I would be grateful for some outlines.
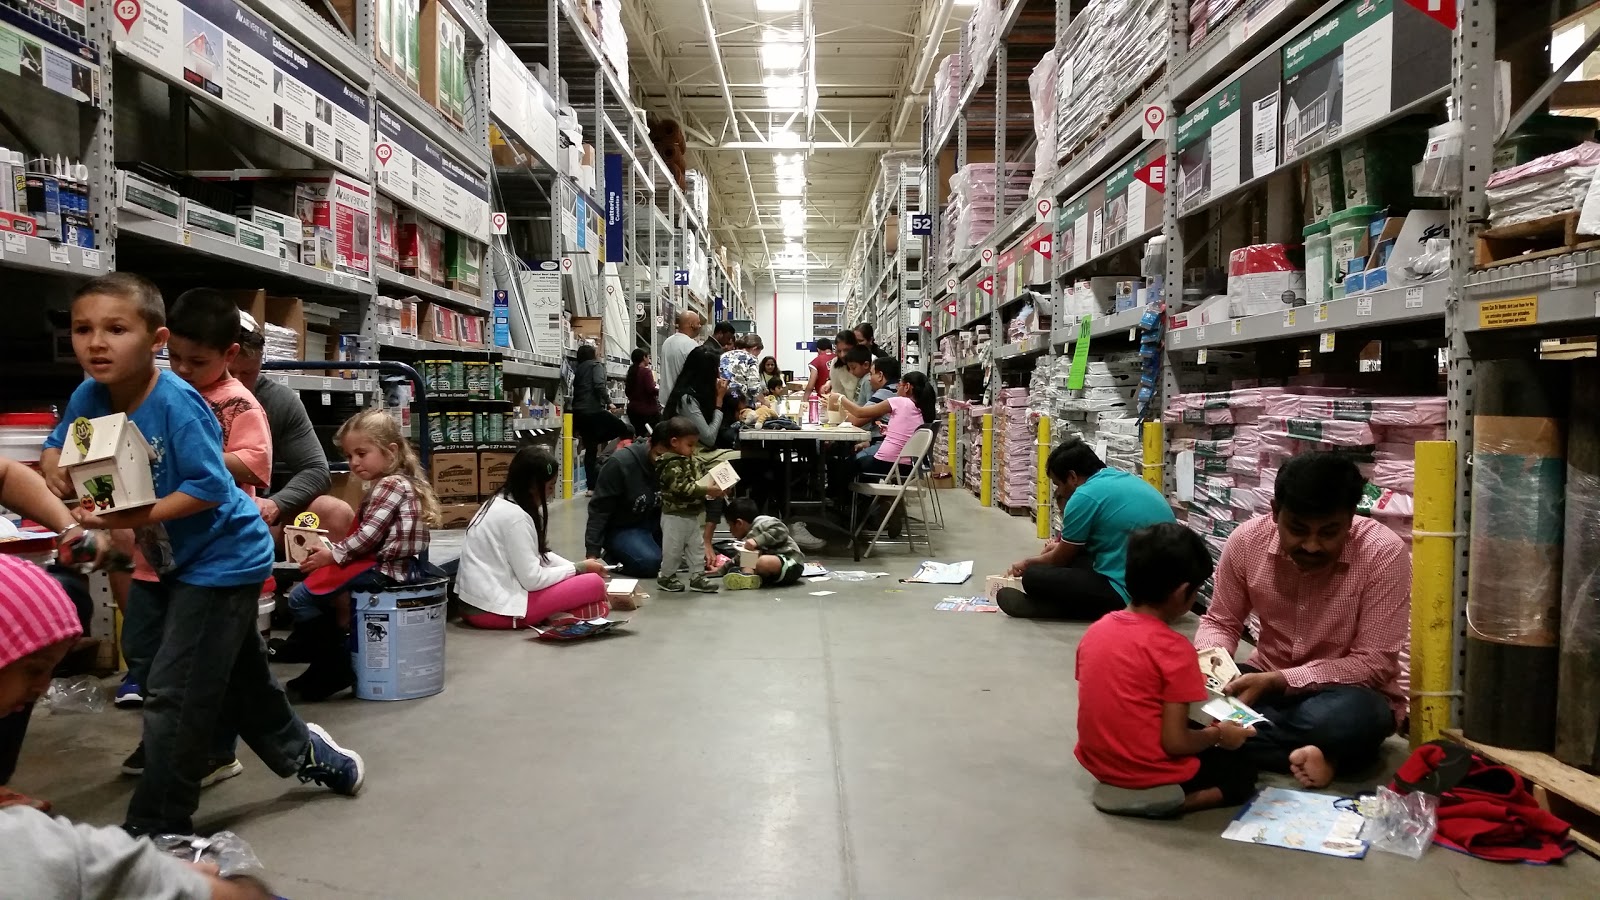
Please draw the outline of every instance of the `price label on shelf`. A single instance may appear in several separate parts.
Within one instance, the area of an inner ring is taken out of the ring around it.
[[[290,261],[285,258],[280,258],[278,261],[278,268],[280,272],[286,273],[289,271]]]
[[[1296,324],[1296,310],[1290,309],[1283,312],[1282,328],[1293,328]]]
[[[26,255],[27,251],[27,242],[23,235],[11,232],[7,232],[4,236],[4,244],[6,253],[14,253],[20,255]]]
[[[191,246],[192,242],[192,238],[190,230],[186,228],[179,228],[181,243],[185,246]]]
[[[357,392],[354,394],[356,407],[360,407],[365,405],[365,396],[363,392]]]
[[[97,250],[84,249],[82,252],[83,267],[97,270],[101,268],[101,252]]]
[[[1204,366],[1208,361],[1208,350],[1202,347],[1197,354],[1197,363]]]
[[[1179,329],[1172,332],[1172,342],[1174,346],[1182,344],[1183,330]]]
[[[1405,308],[1410,309],[1417,309],[1423,307],[1423,298],[1424,290],[1420,287],[1413,287],[1406,290],[1405,301]]]
[[[1321,333],[1319,337],[1319,352],[1324,353],[1328,353],[1333,351],[1335,346],[1335,332],[1327,331]]]
[[[1206,327],[1203,324],[1196,329],[1196,338],[1200,341],[1204,341],[1206,337]]]
[[[1137,326],[1129,328],[1128,337],[1129,341],[1137,339]]]
[[[330,392],[323,392],[321,395],[321,402],[323,406],[331,406],[332,397]]]
[[[1328,321],[1328,306],[1326,303],[1317,305],[1314,315],[1314,319],[1315,323],[1324,323]]]
[[[70,253],[66,245],[51,243],[48,250],[49,257],[52,263],[62,265],[70,265]]]
[[[1373,300],[1369,297],[1358,297],[1356,300],[1356,317],[1371,317],[1373,314]]]
[[[1553,289],[1572,288],[1576,286],[1577,280],[1576,266],[1571,259],[1556,262],[1552,266],[1550,272],[1550,287]]]
[[[1233,319],[1231,322],[1231,333],[1234,337],[1242,334],[1242,319]]]
[[[332,389],[332,377],[323,377],[321,380],[321,388],[324,392]]]

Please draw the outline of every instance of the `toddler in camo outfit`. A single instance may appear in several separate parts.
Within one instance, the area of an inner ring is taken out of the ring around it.
[[[683,417],[674,417],[659,425],[653,438],[665,437],[670,450],[656,460],[662,507],[662,564],[657,585],[666,592],[683,592],[686,585],[676,576],[679,570],[698,558],[699,564],[692,569],[687,589],[714,594],[720,586],[707,575],[704,545],[705,500],[723,497],[723,491],[715,486],[706,487],[700,484],[709,467],[695,456],[700,434],[693,422]]]

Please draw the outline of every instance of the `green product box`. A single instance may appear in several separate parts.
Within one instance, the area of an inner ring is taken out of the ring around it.
[[[499,400],[504,399],[504,390],[503,386],[504,370],[503,363],[496,362],[491,364],[490,387],[492,399]]]
[[[445,250],[446,286],[459,291],[475,293],[481,289],[481,276],[484,246],[471,238],[453,230],[446,230]]]
[[[237,241],[238,221],[236,217],[213,209],[199,202],[184,197],[180,202],[180,213],[179,224],[192,230],[203,231],[227,238],[231,241]]]
[[[237,232],[236,240],[240,246],[260,252],[277,256],[281,241],[276,234],[271,236],[269,245],[269,234],[266,229],[242,220],[237,220],[235,224]]]
[[[461,392],[467,389],[466,385],[465,364],[462,360],[453,360],[448,363],[449,370],[447,390]]]

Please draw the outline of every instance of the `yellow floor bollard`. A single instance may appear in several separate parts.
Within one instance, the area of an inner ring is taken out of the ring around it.
[[[1037,467],[1036,480],[1036,533],[1038,538],[1045,539],[1050,537],[1051,484],[1047,471],[1047,463],[1051,448],[1051,422],[1048,416],[1040,415],[1036,436]]]
[[[1151,421],[1143,424],[1142,433],[1142,476],[1144,480],[1159,491],[1165,493],[1165,467],[1164,425],[1159,421]]]
[[[573,417],[571,413],[563,413],[562,435],[563,499],[571,499],[574,492],[574,434]],[[588,486],[591,491],[593,486]]]
[[[1455,627],[1452,597],[1455,554],[1456,443],[1449,441],[1430,441],[1416,443],[1412,561],[1410,685],[1410,741],[1413,748],[1440,737],[1442,730],[1450,726]]]
[[[980,469],[980,492],[979,496],[981,505],[985,507],[992,507],[992,473],[993,415],[987,412],[982,418]]]
[[[961,468],[958,453],[958,434],[957,415],[953,411],[947,413],[946,434],[948,457],[948,464],[953,485],[959,489]]]

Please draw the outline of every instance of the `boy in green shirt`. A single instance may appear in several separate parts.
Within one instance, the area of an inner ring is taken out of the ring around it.
[[[706,575],[702,530],[705,523],[705,500],[723,497],[724,492],[714,484],[707,488],[700,483],[709,468],[695,455],[700,433],[691,420],[680,416],[668,420],[657,427],[651,438],[653,444],[665,444],[671,449],[656,459],[656,464],[662,507],[662,563],[657,585],[666,592],[684,592],[685,586],[677,577],[678,570],[686,564],[690,564],[699,550],[700,564],[695,570],[687,589],[714,594],[720,587]]]
[[[743,590],[766,586],[786,586],[799,583],[804,567],[804,555],[781,520],[771,516],[760,516],[755,502],[748,498],[740,498],[728,503],[727,516],[730,532],[734,538],[743,542],[743,549],[760,552],[756,565],[748,571],[731,573],[723,578],[723,586],[731,590]]]

